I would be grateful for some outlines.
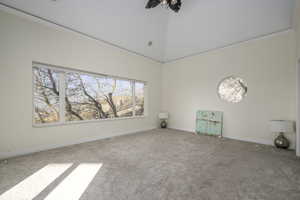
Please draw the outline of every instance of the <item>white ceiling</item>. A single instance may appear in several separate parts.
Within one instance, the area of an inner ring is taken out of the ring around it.
[[[162,62],[170,61],[221,47],[276,32],[291,28],[294,0],[183,0],[183,5],[181,11],[177,14],[159,7],[149,10],[144,9],[147,0],[44,0],[0,0],[1,3],[5,4],[59,24],[70,28],[115,45]],[[149,41],[153,41],[151,48],[147,45]]]
[[[165,48],[165,61],[168,61],[222,47],[239,42],[255,38],[276,32],[289,29],[292,25],[292,21],[294,0],[184,0],[184,4],[180,13],[176,15],[170,12],[168,18]]]
[[[163,60],[164,34],[167,20],[166,13],[161,11],[160,9],[148,10],[148,11],[144,9],[147,0],[55,0],[0,0],[2,3],[22,10],[51,21],[87,34],[97,38],[152,58],[159,60]],[[153,45],[150,47],[147,45],[149,41],[153,41]]]

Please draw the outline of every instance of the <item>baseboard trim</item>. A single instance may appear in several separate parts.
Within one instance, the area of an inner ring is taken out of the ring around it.
[[[272,141],[264,140],[255,140],[247,138],[242,138],[231,136],[224,136],[224,138],[235,140],[247,142],[252,143],[261,144],[270,146],[274,146],[273,145]]]
[[[242,138],[231,136],[224,136],[223,134],[223,137],[228,139],[241,141],[246,142],[254,143],[259,144],[267,145],[269,146],[273,146],[273,145],[272,141],[266,140],[255,140],[247,138]],[[193,133],[195,133],[195,131],[190,129],[185,129],[173,127],[170,127],[170,129],[182,131]]]
[[[81,138],[80,140],[64,143],[60,144],[56,144],[44,146],[36,147],[30,149],[26,149],[17,151],[9,152],[0,152],[0,160],[3,160],[15,157],[33,154],[34,153],[45,151],[59,148],[79,144],[101,140],[105,139],[118,137],[126,135],[135,134],[141,132],[152,130],[156,129],[158,127],[147,127],[149,128],[138,129],[126,132],[120,133],[118,133],[112,136],[108,136],[102,137],[104,136],[98,136],[86,138]]]

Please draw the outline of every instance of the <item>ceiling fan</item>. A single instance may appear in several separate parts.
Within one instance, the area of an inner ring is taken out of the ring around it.
[[[146,10],[147,9],[153,8],[159,5],[160,4],[161,4],[166,7],[171,9],[175,12],[177,13],[180,9],[182,4],[181,1],[182,0],[149,0],[146,6]]]

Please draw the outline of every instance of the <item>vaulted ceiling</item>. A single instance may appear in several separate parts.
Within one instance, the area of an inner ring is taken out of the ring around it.
[[[132,0],[128,1],[120,0],[28,0],[24,1],[16,0],[0,0],[0,3],[10,7],[33,15],[104,41],[136,53],[153,59],[162,62],[166,62],[207,51],[254,38],[289,29],[292,25],[292,12],[295,0],[182,0],[183,4],[179,13],[174,13],[159,6],[153,9],[148,10],[144,9],[147,0]],[[151,46],[148,45],[149,41],[153,43]]]

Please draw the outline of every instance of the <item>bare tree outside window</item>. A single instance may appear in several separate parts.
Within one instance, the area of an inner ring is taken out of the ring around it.
[[[136,111],[136,115],[138,116],[140,116],[144,115],[144,92],[145,84],[141,82],[135,82],[135,88],[136,108],[135,107]]]
[[[136,81],[125,79],[86,73],[51,69],[46,66],[40,67],[34,65],[33,71],[34,81],[34,123],[39,124],[60,122],[85,121],[138,116],[144,116],[144,91],[145,83]],[[135,89],[135,101],[134,101],[133,85]],[[59,115],[65,115],[62,117]]]
[[[36,124],[48,123],[59,122],[59,94],[58,89],[59,85],[58,74],[57,72],[49,69],[39,68],[33,68],[34,83],[33,81],[34,87],[34,98],[33,96],[34,104],[34,120]]]
[[[129,117],[133,115],[133,107],[131,90],[131,82],[127,80],[118,80],[113,78],[103,77],[99,77],[90,75],[75,73],[67,73],[66,78],[66,96],[69,100],[74,110],[75,110],[82,116],[84,120],[90,120],[112,118],[125,117]],[[75,116],[74,116],[67,112],[66,117],[67,121],[73,121],[80,120]]]
[[[133,103],[132,86],[131,82],[127,80],[116,80],[116,84],[115,89],[113,93],[113,102],[116,107],[117,113],[117,117],[129,117],[133,116],[133,111],[134,107]]]

